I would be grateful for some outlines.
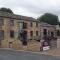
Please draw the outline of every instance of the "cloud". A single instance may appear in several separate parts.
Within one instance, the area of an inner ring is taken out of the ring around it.
[[[60,0],[0,0],[0,7],[4,7],[11,8],[14,12],[14,13],[22,15],[30,16],[35,17],[37,17],[45,13],[52,13],[58,15],[60,18]]]

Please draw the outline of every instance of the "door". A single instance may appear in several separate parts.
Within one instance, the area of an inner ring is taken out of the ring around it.
[[[23,31],[23,45],[27,45],[27,31]]]
[[[47,29],[43,29],[43,35],[46,36],[47,34]]]
[[[12,42],[9,42],[9,48],[12,48]]]
[[[54,37],[54,32],[51,32],[51,36]]]

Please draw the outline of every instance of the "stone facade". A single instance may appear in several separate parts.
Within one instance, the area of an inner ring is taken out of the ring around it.
[[[41,40],[44,36],[45,35],[49,36],[53,35],[55,38],[57,34],[56,33],[56,27],[53,25],[47,24],[49,23],[40,22],[40,28],[41,32],[40,30],[41,34]],[[43,31],[46,30],[45,32]]]
[[[25,36],[25,40],[29,43],[27,43],[28,44],[27,47],[29,48],[27,50],[32,50],[32,48],[35,48],[33,50],[37,49],[37,50],[40,50],[39,46],[40,47],[40,41],[39,40],[41,40],[44,35],[43,35],[43,31],[44,29],[47,29],[47,34],[50,35],[48,33],[50,32],[51,35],[51,31],[53,31],[54,32],[54,35],[57,35],[55,34],[55,27],[51,25],[45,23],[41,23],[37,20],[31,17],[27,17],[27,16],[15,15],[15,14],[5,13],[5,12],[0,12],[0,18],[2,18],[3,19],[3,22],[4,24],[0,26],[0,30],[2,31],[3,30],[4,31],[4,36],[3,37],[4,39],[1,40],[0,38],[0,46],[1,48],[12,48],[12,49],[20,49],[21,50],[21,49],[25,49],[26,47],[24,48],[24,45],[23,45],[21,40],[23,40],[20,35],[21,34],[21,32],[24,32],[25,31],[24,36]],[[33,41],[35,42],[32,44]],[[1,22],[1,19],[0,19]],[[48,31],[50,31],[48,32]],[[32,45],[34,45],[32,46]],[[39,42],[38,42],[39,41]],[[34,47],[33,47],[34,46]],[[36,48],[37,47],[37,48]]]
[[[20,16],[21,15],[9,14],[10,13],[0,12],[0,18],[2,18],[4,23],[2,26],[0,26],[0,30],[3,30],[4,31],[4,37],[3,37],[4,39],[0,41],[1,42],[1,48],[15,48],[15,49],[20,49],[21,48],[21,50],[23,45],[22,45],[22,43],[18,37],[20,32],[20,25],[19,24],[20,24],[20,22],[24,22],[24,23],[27,23],[27,28],[23,28],[22,31],[27,31],[27,41],[30,40],[31,38],[33,39],[34,37],[36,37],[36,31],[39,31],[37,32],[38,36],[40,36],[40,28],[39,28],[39,24],[40,24],[39,21],[36,20],[37,19],[31,18],[32,17]],[[32,37],[30,36],[30,32],[33,31],[33,36]],[[36,22],[38,24],[38,26],[36,26]],[[32,26],[31,26],[31,23],[32,23]],[[32,38],[33,37],[33,38]]]

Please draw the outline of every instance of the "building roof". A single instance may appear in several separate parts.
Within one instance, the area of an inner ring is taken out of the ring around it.
[[[39,21],[37,19],[30,17],[19,15],[11,13],[5,12],[0,11],[0,16],[4,17],[11,18],[19,20],[26,20],[35,21]]]
[[[52,25],[44,22],[40,22],[41,26],[46,27],[55,27],[55,25]]]

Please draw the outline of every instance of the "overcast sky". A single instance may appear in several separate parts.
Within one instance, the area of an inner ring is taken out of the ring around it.
[[[58,15],[60,19],[60,0],[0,0],[0,7],[5,7],[9,8],[16,14],[27,16],[33,17],[36,18],[40,16],[45,13],[52,13]]]

